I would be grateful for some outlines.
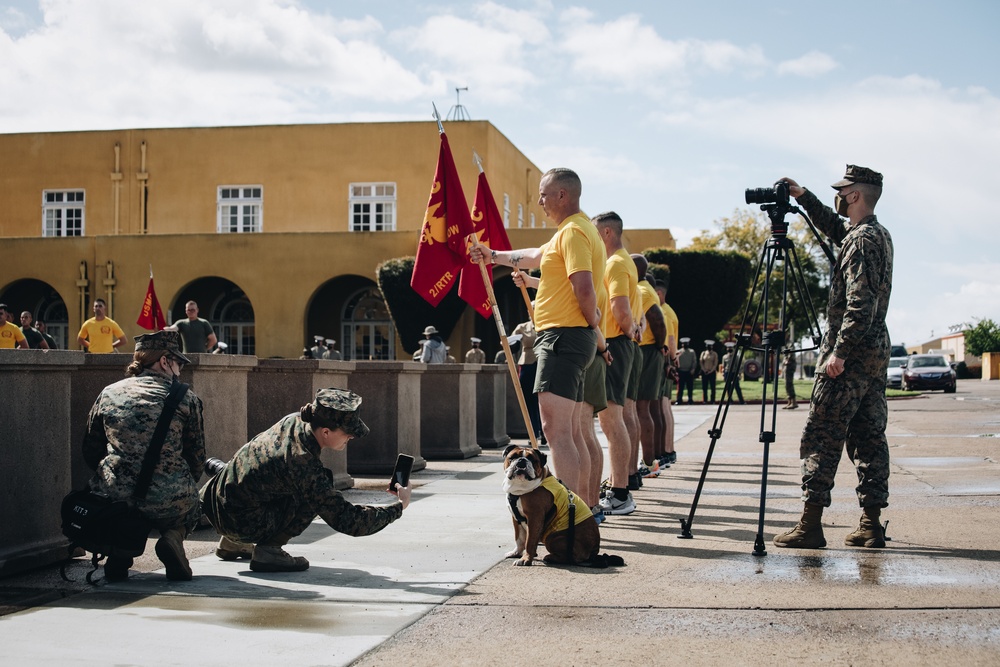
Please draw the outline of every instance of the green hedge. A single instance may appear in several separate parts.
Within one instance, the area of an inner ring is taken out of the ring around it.
[[[442,339],[448,338],[466,307],[466,303],[458,297],[457,281],[451,290],[436,308],[432,306],[410,287],[415,257],[403,257],[388,260],[378,265],[376,269],[378,285],[395,326],[397,335],[404,350],[411,354],[418,349],[419,341],[423,340],[423,331],[426,326],[433,325],[439,330]]]

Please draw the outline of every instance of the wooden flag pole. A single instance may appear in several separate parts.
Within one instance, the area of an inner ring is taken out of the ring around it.
[[[537,450],[538,445],[528,412],[525,400],[520,384],[515,361],[514,361],[492,285],[484,259],[478,262],[481,272],[482,278],[488,294],[489,303],[492,309],[495,322],[505,354],[508,368],[532,447]]]

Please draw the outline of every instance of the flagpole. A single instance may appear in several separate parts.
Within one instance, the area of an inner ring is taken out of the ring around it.
[[[444,134],[445,130],[444,130],[440,115],[436,109],[436,105],[432,102],[433,112],[433,117],[436,121],[439,129],[439,134]]]
[[[516,367],[492,285],[484,260],[481,259],[478,263],[487,292],[489,303],[492,309],[495,322],[505,354],[507,365],[532,447],[537,450],[538,446],[519,379]]]
[[[520,289],[528,312],[529,318],[534,323],[534,314],[533,305],[529,296],[526,285],[522,282]],[[484,169],[482,165],[482,160],[476,151],[473,151],[474,158],[474,162],[479,169],[480,173],[484,173]],[[520,271],[519,268],[514,267],[514,273],[519,275]]]

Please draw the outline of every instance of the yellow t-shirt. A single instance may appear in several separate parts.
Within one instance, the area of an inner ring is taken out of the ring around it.
[[[673,336],[675,349],[678,343],[679,320],[674,310],[666,303],[662,303],[660,307],[663,313],[666,328],[667,336]]]
[[[641,297],[642,307],[642,312],[645,313],[653,306],[659,306],[659,298],[654,289],[647,280],[643,280],[638,283]],[[643,332],[642,337],[640,342],[640,346],[651,345],[655,343],[655,337],[650,326],[647,322],[647,326]]]
[[[94,353],[110,353],[115,351],[113,345],[114,341],[123,336],[124,332],[116,322],[107,317],[100,321],[95,318],[90,318],[83,323],[78,336],[89,340],[89,352]]]
[[[19,342],[26,339],[19,327],[9,322],[5,322],[2,328],[0,326],[0,349],[14,349],[19,346]]]
[[[541,276],[534,307],[536,332],[558,327],[587,327],[588,323],[578,304],[569,277],[581,271],[590,271],[599,307],[607,300],[604,278],[606,251],[596,228],[584,214],[578,213],[569,217],[561,223],[552,239],[541,247]]]
[[[625,249],[621,248],[607,259],[605,274],[605,280],[608,296],[607,304],[602,307],[602,330],[605,338],[609,339],[623,335],[629,336],[630,332],[623,331],[611,310],[610,302],[614,298],[623,296],[629,298],[630,308],[634,318],[636,308],[632,300],[638,296],[638,280],[636,267],[634,262]]]
[[[550,475],[542,480],[542,487],[549,491],[553,496],[555,507],[555,515],[549,525],[544,528],[542,540],[553,532],[565,530],[569,528],[569,506],[570,500],[568,491],[556,477]],[[575,498],[574,525],[578,525],[592,516],[590,508],[576,496]]]

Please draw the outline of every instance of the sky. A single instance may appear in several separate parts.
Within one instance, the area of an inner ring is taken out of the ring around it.
[[[471,119],[490,121],[540,168],[571,167],[585,184],[581,207],[591,213],[611,209],[636,228],[669,228],[682,249],[696,234],[743,207],[745,188],[767,187],[788,175],[832,205],[832,188],[850,162],[884,173],[884,191],[876,212],[895,242],[894,287],[887,321],[893,342],[912,345],[949,333],[950,327],[983,318],[1000,321],[1000,245],[994,196],[1000,192],[1000,39],[1000,3],[993,0],[866,0],[776,2],[628,0],[363,1],[277,0],[0,0],[0,133],[128,128],[431,120],[433,102],[444,117],[456,104],[456,90]],[[428,156],[429,180],[433,173],[435,156]]]

